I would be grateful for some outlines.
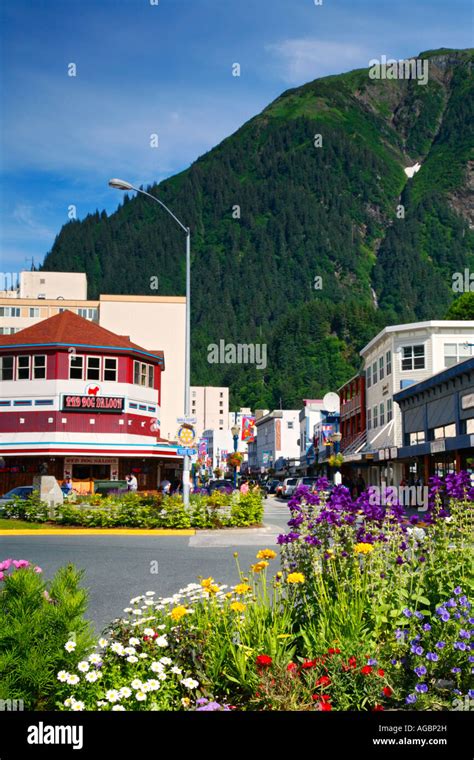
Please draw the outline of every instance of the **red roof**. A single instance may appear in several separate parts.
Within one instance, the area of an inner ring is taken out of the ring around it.
[[[29,345],[43,345],[50,344],[74,347],[81,346],[89,346],[114,349],[127,349],[131,352],[140,352],[148,354],[151,359],[155,358],[164,367],[164,355],[162,351],[150,351],[134,343],[126,336],[118,335],[70,311],[67,310],[21,330],[14,334],[0,336],[0,350],[4,347],[17,347]]]

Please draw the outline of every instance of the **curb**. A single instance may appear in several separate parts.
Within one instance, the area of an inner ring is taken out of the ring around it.
[[[115,535],[138,536],[142,535],[149,536],[194,536],[196,533],[196,529],[101,529],[59,529],[48,529],[30,530],[26,529],[12,530],[0,530],[0,536],[4,537],[7,536],[42,536],[49,535],[53,536],[104,535]]]

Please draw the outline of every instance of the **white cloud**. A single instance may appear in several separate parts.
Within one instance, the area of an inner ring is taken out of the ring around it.
[[[328,75],[343,72],[355,68],[367,66],[370,58],[368,50],[362,46],[338,42],[328,42],[315,38],[293,38],[264,46],[266,51],[277,59],[277,64],[282,80],[288,83],[299,85],[311,80]]]

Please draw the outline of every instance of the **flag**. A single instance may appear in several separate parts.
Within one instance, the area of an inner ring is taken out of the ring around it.
[[[242,416],[242,431],[241,440],[247,443],[255,441],[255,416]]]

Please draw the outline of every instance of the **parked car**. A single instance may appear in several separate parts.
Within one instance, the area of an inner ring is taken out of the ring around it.
[[[32,494],[34,489],[33,486],[19,486],[12,489],[5,494],[0,498],[0,507],[12,501],[14,497],[22,499],[26,499]]]
[[[266,481],[265,486],[266,489],[268,494],[275,494],[277,490],[277,489],[281,484],[279,480],[277,479],[271,479]]]
[[[233,482],[229,480],[220,479],[214,480],[209,482],[207,486],[208,491],[211,495],[211,493],[216,490],[228,490],[229,488],[233,490]]]
[[[288,478],[284,479],[282,487],[280,493],[280,498],[288,498],[292,496],[296,488],[297,483],[298,479],[295,477],[291,477],[293,478]]]
[[[310,490],[312,492],[316,490],[316,485],[319,477],[311,476],[305,476],[298,479],[297,484],[297,488],[304,486],[308,487]]]

